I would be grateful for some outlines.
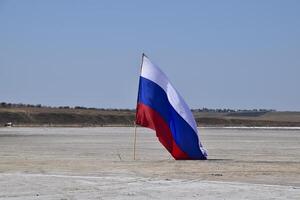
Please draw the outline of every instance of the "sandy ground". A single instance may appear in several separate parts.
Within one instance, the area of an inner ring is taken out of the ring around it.
[[[170,156],[159,144],[154,133],[150,130],[138,128],[137,149],[137,160],[133,161],[132,147],[133,143],[133,128],[0,128],[0,199],[124,199],[244,199],[300,199],[300,130],[242,129],[200,128],[204,147],[208,150],[209,160],[205,161],[175,161]]]

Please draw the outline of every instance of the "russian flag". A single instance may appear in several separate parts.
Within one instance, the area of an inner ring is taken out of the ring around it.
[[[207,154],[202,146],[198,132],[196,123],[192,114],[188,106],[180,95],[172,85],[165,74],[143,54],[141,72],[139,83],[137,106],[136,113],[136,124],[155,130],[158,138],[161,143],[170,153],[176,160],[203,160],[207,159]]]

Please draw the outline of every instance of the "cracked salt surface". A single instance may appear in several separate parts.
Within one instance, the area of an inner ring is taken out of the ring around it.
[[[292,130],[214,129],[200,129],[201,136],[204,145],[209,151],[209,161],[174,161],[160,145],[152,131],[140,128],[138,130],[137,161],[132,161],[132,128],[110,128],[0,128],[0,199],[112,199],[237,199],[300,199],[300,131]]]

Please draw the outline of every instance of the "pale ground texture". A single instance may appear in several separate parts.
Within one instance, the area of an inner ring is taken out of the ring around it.
[[[203,144],[208,151],[209,161],[176,161],[162,148],[153,131],[141,128],[137,129],[137,160],[133,161],[132,147],[133,143],[133,128],[0,128],[0,199],[18,200],[29,199],[56,199],[60,200],[75,199],[200,199],[207,200],[214,199],[227,200],[255,199],[277,199],[300,200],[300,130],[244,129],[200,128]]]

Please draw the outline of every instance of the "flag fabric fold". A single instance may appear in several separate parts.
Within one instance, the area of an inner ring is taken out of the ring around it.
[[[161,143],[176,160],[203,160],[207,159],[207,154],[201,143],[196,123],[194,118],[188,106],[180,95],[172,85],[164,73],[144,55],[143,55],[140,79],[139,84],[138,96],[136,114],[136,124],[156,130],[156,135]]]

